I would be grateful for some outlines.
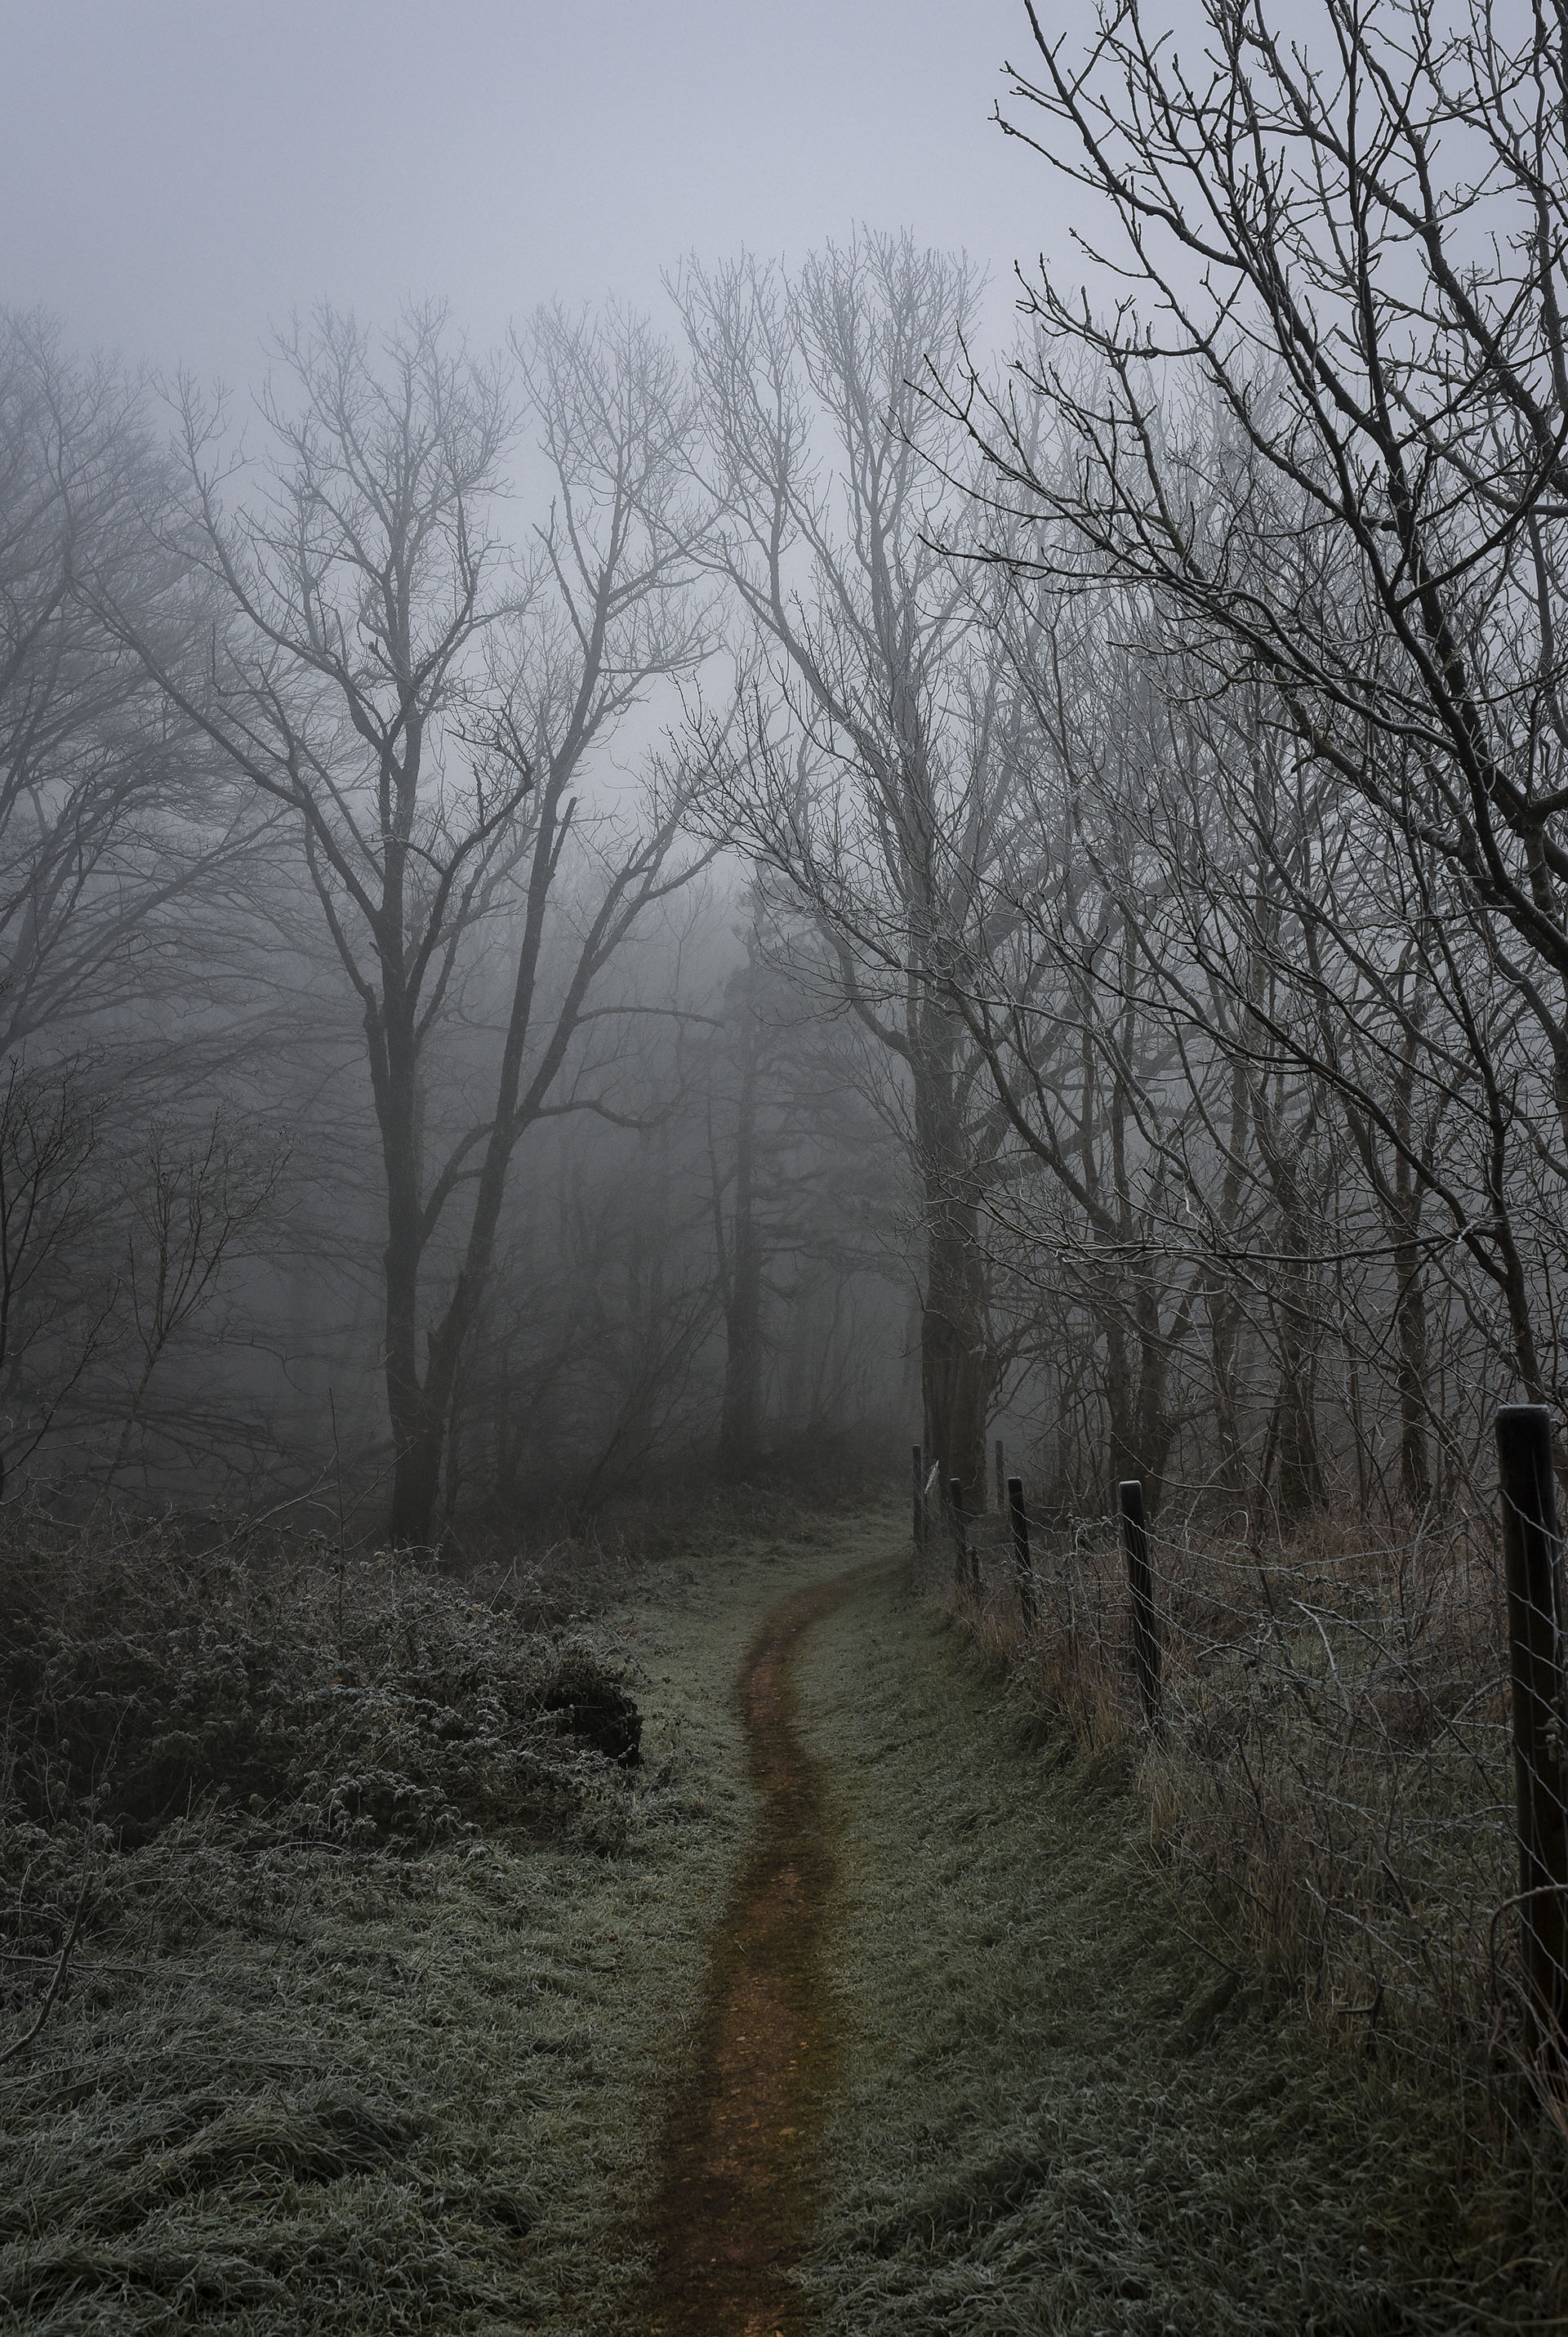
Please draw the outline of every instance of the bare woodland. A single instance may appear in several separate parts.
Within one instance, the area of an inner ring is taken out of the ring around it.
[[[0,1833],[16,2097],[5,2294],[82,2325],[137,2279],[159,2323],[235,2286],[266,2231],[294,2328],[457,2325],[647,2328],[628,2283],[730,2262],[705,2220],[713,2160],[667,2193],[665,2239],[622,2244],[708,2036],[778,2049],[774,2099],[727,2063],[799,2232],[745,2243],[817,2283],[824,2331],[986,2326],[1557,2328],[1568,2318],[1568,1838],[1557,1483],[1568,1472],[1568,1],[1100,0],[1050,19],[1026,0],[998,118],[1021,190],[1014,271],[868,225],[800,255],[672,253],[660,311],[551,305],[482,349],[437,298],[374,319],[323,305],[230,389],[85,355],[50,316],[0,310]],[[842,2035],[754,2012],[746,1891],[816,1926],[784,1938],[791,1988],[842,1991]],[[388,2255],[327,2195],[308,2252],[264,2204],[379,2166]],[[264,2040],[251,2106],[147,2107],[166,2057],[244,2067]],[[175,2197],[229,2224],[206,2291],[178,2254],[114,2238]],[[831,2110],[862,2222],[806,2207]],[[77,2058],[117,2107],[94,2159]],[[239,1993],[200,1998],[212,1933]]]
[[[748,257],[675,270],[673,332],[620,310],[541,313],[484,355],[433,305],[382,328],[324,311],[279,344],[255,390],[226,400],[78,357],[47,318],[8,317],[0,350],[0,850],[5,1070],[0,1095],[0,1338],[6,1491],[65,1511],[351,1498],[365,1529],[418,1544],[559,1498],[589,1503],[651,1471],[746,1472],[829,1446],[881,1462],[919,1439],[984,1507],[989,1434],[1027,1455],[1042,1514],[1098,1515],[1119,1476],[1245,1536],[1323,1512],[1420,1521],[1476,1492],[1498,1399],[1562,1403],[1568,945],[1563,672],[1564,93],[1557,20],[1323,7],[1318,45],[1290,46],[1263,8],[1213,3],[1187,63],[1137,6],[1106,6],[1089,39],[1034,31],[1003,126],[1097,201],[1120,292],[1098,305],[1066,258],[1021,274],[1016,344],[981,350],[977,266],[867,230],[787,267]]]

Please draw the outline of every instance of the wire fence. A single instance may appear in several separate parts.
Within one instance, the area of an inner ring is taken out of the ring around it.
[[[1476,2083],[1512,2124],[1522,2077],[1563,2137],[1563,1844],[1535,1838],[1563,1810],[1563,1686],[1554,1543],[1543,1626],[1551,1662],[1541,1677],[1534,1780],[1520,1755],[1520,1612],[1508,1599],[1500,1513],[1460,1515],[1398,1540],[1373,1540],[1321,1518],[1274,1547],[1212,1533],[1195,1523],[1143,1522],[1139,1486],[1124,1487],[1123,1515],[1062,1524],[1029,1515],[1017,1478],[991,1514],[955,1518],[953,1501],[916,1501],[917,1552],[928,1585],[941,1588],[1057,1727],[1085,1748],[1135,1757],[1157,1848],[1177,1871],[1200,1882],[1236,1970],[1303,1992],[1323,2013],[1413,2059],[1473,2097]]]

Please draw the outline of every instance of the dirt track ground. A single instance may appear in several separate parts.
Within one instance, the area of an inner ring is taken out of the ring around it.
[[[784,1601],[754,1644],[744,1674],[760,1806],[751,1856],[715,1946],[710,2021],[663,2200],[651,2327],[722,2337],[818,2331],[822,2337],[1005,2337],[1005,2332],[1414,2332],[1529,2321],[1529,2300],[1475,2214],[1442,2120],[1383,2071],[1303,2029],[1290,2006],[1230,1977],[1201,1943],[1202,1912],[1178,1904],[1136,1832],[1116,1781],[1032,1744],[951,1628],[884,1565]]]
[[[815,2219],[822,2124],[836,2076],[836,2002],[824,1973],[824,1946],[841,1882],[823,1769],[806,1749],[798,1725],[793,1673],[799,1643],[871,1579],[885,1579],[896,1560],[872,1565],[795,1594],[769,1614],[744,1661],[741,1684],[753,1786],[759,1798],[748,1852],[714,1944],[706,2017],[688,2089],[667,2131],[664,2174],[652,2233],[654,2313],[657,2328],[687,2337],[734,2331],[737,2337],[764,2337],[798,2317],[799,2293],[785,2285]]]
[[[1462,2180],[1442,2120],[1248,1984],[1216,2009],[1199,1912],[1174,1901],[1112,1778],[1032,1742],[955,1631],[884,1569],[897,1527],[872,1516],[692,1570],[616,1625],[644,1677],[647,1767],[625,1838],[571,1849],[470,1842],[415,1860],[326,1862],[289,1853],[190,1875],[189,1920],[154,1967],[101,1964],[0,2089],[0,2330],[21,2334],[219,2330],[240,2337],[384,2337],[398,2330],[568,2337],[936,2337],[1407,2332],[1528,2326],[1528,2303],[1485,2236],[1505,2222]]]

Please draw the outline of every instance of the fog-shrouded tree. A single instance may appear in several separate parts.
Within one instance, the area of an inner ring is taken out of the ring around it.
[[[217,987],[227,962],[218,937],[253,863],[258,809],[223,781],[194,726],[180,719],[102,613],[101,596],[111,592],[173,671],[190,655],[185,552],[154,540],[143,520],[171,494],[170,464],[155,442],[141,386],[109,362],[75,359],[45,319],[0,314],[0,1048],[8,1052],[40,1042],[79,1050],[93,1020],[141,1000],[184,1002],[203,981]]]
[[[199,1132],[153,1125],[128,1198],[130,1220],[119,1268],[130,1332],[130,1358],[113,1449],[100,1481],[99,1502],[109,1496],[146,1418],[150,1390],[165,1356],[215,1305],[226,1269],[266,1212],[283,1165],[280,1155],[258,1158],[243,1136],[217,1113]]]
[[[103,1442],[127,1321],[118,1254],[147,1129],[254,1057],[258,1028],[269,1019],[252,949],[275,814],[233,780],[196,725],[178,713],[103,609],[112,597],[171,672],[195,678],[201,652],[190,621],[189,552],[147,527],[175,498],[175,470],[153,425],[144,384],[111,359],[73,355],[58,327],[44,317],[0,311],[0,1138],[5,1454],[15,1491],[25,1461],[82,1490],[93,1481]]]
[[[997,502],[1067,520],[1077,558],[1156,591],[1215,688],[1250,676],[1292,755],[1310,758],[1417,853],[1436,853],[1484,913],[1553,1068],[1558,1119],[1568,1129],[1567,769],[1563,629],[1568,375],[1564,318],[1568,153],[1562,25],[1552,10],[1445,11],[1429,0],[1320,0],[1288,17],[1268,0],[1207,0],[1179,42],[1166,10],[1138,0],[1097,7],[1092,30],[1047,34],[1031,7],[1036,59],[1016,80],[1007,126],[1103,203],[1119,279],[1103,307],[1059,271],[1027,287],[1031,337],[1005,398],[972,384],[963,406],[990,455]],[[1036,460],[1035,410],[1044,399],[1059,425],[1051,464]]]
[[[1012,1236],[1013,1313],[1028,1313],[1029,1251],[1048,1253],[1053,1276],[1073,1294],[1074,1337],[1104,1413],[1096,1499],[1131,1472],[1144,1477],[1156,1501],[1179,1427],[1179,1363],[1199,1319],[1201,1278],[1167,1237],[1171,1165],[1191,1103],[1171,1074],[1175,1044],[1136,947],[1136,898],[1144,875],[1130,848],[1126,798],[1160,740],[1159,706],[1135,660],[1107,638],[1104,613],[1085,594],[1044,596],[1021,588],[995,603],[997,637],[1005,650],[1013,768],[1011,814],[979,885],[981,913],[955,941],[950,971],[952,999],[997,1095],[1008,1129],[1010,1158],[999,1164],[989,1212]]]
[[[472,357],[429,308],[379,340],[330,310],[287,339],[260,406],[261,450],[232,452],[219,413],[188,393],[180,414],[186,488],[177,523],[162,526],[200,571],[209,653],[200,685],[165,661],[131,610],[114,615],[177,709],[282,816],[362,1020],[385,1197],[384,1371],[394,1447],[390,1530],[400,1542],[429,1540],[459,1360],[487,1284],[511,1166],[522,1133],[545,1113],[609,1107],[593,1069],[608,971],[626,939],[703,857],[684,845],[676,796],[593,797],[590,759],[640,697],[701,653],[706,613],[687,588],[695,512],[685,475],[687,399],[673,355],[638,318],[543,313],[517,338],[511,359]],[[517,547],[499,533],[509,455],[531,424],[548,464],[548,513]]]
[[[899,1168],[903,1115],[891,1111],[877,1042],[823,975],[816,945],[799,904],[776,883],[751,886],[734,933],[743,953],[726,980],[709,1056],[705,1100],[713,1252],[726,1339],[715,1457],[722,1472],[736,1476],[853,1422],[880,1439],[888,1423],[887,1373],[864,1371],[865,1341],[883,1341],[911,1286],[908,1180]]]
[[[761,1188],[764,1164],[759,1159],[767,1037],[760,993],[762,973],[755,918],[744,935],[745,957],[726,984],[725,1024],[734,1086],[728,1160],[721,1163],[716,1094],[710,1100],[708,1142],[712,1168],[711,1197],[719,1288],[726,1326],[726,1362],[717,1445],[720,1470],[744,1472],[758,1457],[763,1444],[764,1328],[768,1255]]]
[[[964,258],[920,249],[911,236],[868,234],[816,254],[793,273],[746,259],[712,270],[691,264],[679,279],[701,410],[706,476],[723,513],[714,553],[741,619],[734,642],[741,677],[734,713],[694,742],[724,819],[803,913],[815,941],[818,979],[873,1039],[904,1101],[903,1148],[919,1197],[924,1441],[976,1505],[987,1501],[986,1426],[995,1380],[980,1212],[996,1107],[977,1085],[978,1059],[946,987],[952,936],[972,915],[1012,799],[1008,720],[991,632],[971,576],[940,541],[964,525],[965,496],[948,478],[960,456],[961,434],[923,392],[928,367],[956,365],[975,319],[980,278]]]
[[[1468,1430],[1437,1396],[1431,1319],[1442,1287],[1468,1316],[1475,1354],[1539,1401],[1549,1395],[1541,1303],[1550,1296],[1525,1262],[1531,1247],[1562,1220],[1530,1130],[1551,1123],[1550,1073],[1533,1054],[1518,996],[1495,960],[1485,920],[1440,854],[1415,851],[1320,766],[1288,756],[1277,728],[1256,719],[1257,693],[1234,691],[1216,703],[1195,695],[1173,715],[1172,748],[1142,822],[1167,875],[1160,908],[1143,936],[1172,1018],[1220,1043],[1245,1087],[1249,1139],[1267,1162],[1268,1099],[1282,1079],[1318,1093],[1323,1138],[1340,1149],[1336,1211],[1316,1208],[1292,1245],[1298,1256],[1353,1253],[1368,1307],[1387,1310],[1382,1335],[1362,1329],[1364,1367],[1390,1376],[1399,1401],[1398,1479],[1405,1503],[1418,1514],[1433,1492],[1432,1440],[1461,1451]]]
[[[1535,1130],[1552,1129],[1549,1077],[1480,913],[1439,854],[1418,855],[1323,766],[1292,753],[1255,680],[1218,689],[1156,597],[1117,579],[1042,581],[1019,577],[1008,636],[1031,724],[1025,756],[1033,819],[1020,825],[992,880],[1010,914],[994,918],[953,985],[1016,1136],[1047,1178],[1004,1178],[990,1206],[1010,1236],[1006,1265],[1041,1386],[1070,1376],[1092,1455],[1067,1472],[1080,1500],[1104,1480],[1092,1449],[1197,1498],[1288,1523],[1340,1499],[1415,1515],[1472,1475],[1490,1401],[1517,1383],[1537,1398],[1555,1389],[1552,1257],[1562,1243],[1561,1197]]]
[[[59,1409],[92,1364],[112,1307],[112,1284],[99,1271],[90,1241],[98,1129],[93,1084],[70,1060],[58,1059],[41,1075],[13,1056],[0,1082],[0,1390],[4,1390],[5,1430],[0,1438],[0,1492],[46,1439]]]
[[[1088,29],[1028,19],[1036,47],[1004,123],[1103,205],[1101,303],[1057,262],[1025,281],[1025,340],[1004,389],[960,361],[932,396],[981,453],[990,553],[1024,609],[1052,595],[1060,632],[1020,675],[1031,706],[1059,696],[1060,650],[1084,626],[1098,638],[1097,674],[1027,752],[1054,817],[1067,773],[1087,778],[1077,832],[1059,817],[1060,869],[1011,852],[998,881],[1016,920],[970,931],[956,983],[1019,1139],[1054,1175],[1079,1175],[1077,1221],[1052,1220],[1064,1266],[1095,1217],[1084,1127],[1112,1152],[1118,1111],[1144,1224],[1114,1230],[1127,1309],[1153,1257],[1185,1262],[1193,1312],[1149,1324],[1181,1381],[1167,1413],[1178,1443],[1208,1419],[1236,1456],[1227,1481],[1268,1484],[1282,1512],[1327,1498],[1350,1464],[1363,1506],[1382,1467],[1368,1389],[1380,1381],[1395,1403],[1394,1498],[1418,1513],[1474,1450],[1478,1389],[1562,1400],[1553,1283],[1567,1168],[1563,680],[1564,118],[1561,27],[1549,15],[1326,0],[1286,20],[1270,0],[1208,0],[1191,19],[1140,0],[1107,0]],[[1105,1068],[1110,1116],[1064,1093],[1062,1034],[1069,1024]],[[1196,1322],[1205,1325],[1212,1386],[1200,1387]],[[1080,1006],[1068,997],[1074,963],[1090,973]],[[1144,712],[1109,667],[1135,669]],[[1148,1045],[1117,1050],[1136,1022]]]

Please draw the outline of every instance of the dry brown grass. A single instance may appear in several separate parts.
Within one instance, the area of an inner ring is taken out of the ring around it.
[[[1363,2051],[1359,2029],[1302,2019],[1281,1985],[1263,1986],[1250,1957],[1240,1985],[1213,1960],[1244,1952],[1216,1935],[1193,1873],[1152,1857],[1131,1710],[1118,1744],[1086,1755],[1012,1683],[972,1662],[949,1616],[869,1596],[805,1651],[801,1678],[809,1743],[828,1764],[843,1813],[844,1919],[832,1964],[846,2014],[844,2078],[830,2120],[824,2225],[806,2270],[823,2332],[841,2337],[1472,2337],[1476,2331],[1561,2331],[1568,2305],[1558,2219],[1530,2212],[1532,2182],[1552,2161],[1484,2165],[1441,2091],[1421,2084],[1407,2058]],[[992,1656],[1005,1652],[1010,1624],[996,1596],[982,1618]]]
[[[998,1536],[985,1550],[981,1599],[959,1593],[940,1551],[928,1563],[933,1590],[959,1610],[988,1661],[1008,1677],[1034,1726],[1115,1762],[1144,1801],[1152,1848],[1166,1869],[1198,1891],[1238,1970],[1368,2047],[1388,2049],[1455,2100],[1495,2151],[1517,2146],[1524,2058],[1510,1896],[1517,1889],[1500,1560],[1493,1521],[1471,1517],[1378,1544],[1348,1521],[1322,1519],[1271,1550],[1229,1542],[1190,1525],[1151,1536],[1164,1682],[1158,1728],[1145,1726],[1134,1677],[1125,1563],[1113,1523],[1091,1521],[1070,1538],[1037,1538],[1037,1625],[1027,1632]],[[1535,2112],[1558,2107],[1550,2088],[1527,2082],[1524,2127],[1540,2132]]]

